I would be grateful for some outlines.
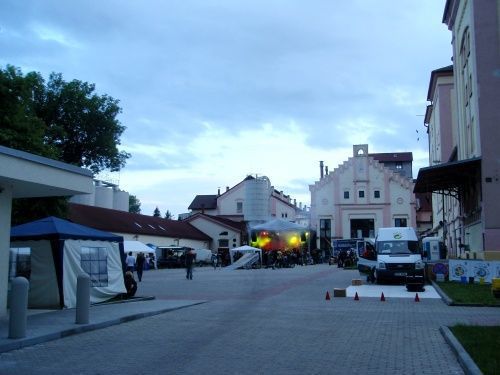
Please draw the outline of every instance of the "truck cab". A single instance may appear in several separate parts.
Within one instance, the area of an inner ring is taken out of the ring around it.
[[[375,271],[377,283],[381,283],[389,281],[398,282],[406,282],[407,277],[416,276],[421,276],[424,280],[424,275],[425,265],[422,259],[421,247],[415,229],[410,227],[392,227],[388,228],[380,228],[375,239],[376,261]]]

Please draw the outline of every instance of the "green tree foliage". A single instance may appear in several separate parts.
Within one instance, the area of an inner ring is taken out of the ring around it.
[[[160,211],[158,207],[156,207],[153,214],[154,217],[161,217],[161,215]]]
[[[23,75],[20,69],[9,65],[4,69],[0,68],[0,145],[48,157],[89,169],[96,174],[105,169],[116,171],[124,166],[129,154],[118,150],[121,135],[125,129],[116,118],[121,111],[117,100],[107,95],[99,95],[95,93],[95,85],[77,80],[69,82],[64,81],[61,74],[52,73],[46,83],[40,73],[32,72]],[[22,217],[21,222],[50,215],[64,217],[66,199],[45,199],[13,200],[13,216],[18,215],[15,221]]]
[[[134,195],[129,195],[129,212],[131,213],[135,213],[140,214],[141,212],[141,207],[140,209],[141,204],[140,200]]]
[[[165,214],[164,218],[167,219],[171,220],[173,217],[173,215],[168,209]]]

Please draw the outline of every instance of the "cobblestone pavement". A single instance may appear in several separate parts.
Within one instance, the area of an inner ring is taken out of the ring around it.
[[[193,280],[185,280],[183,270],[166,270],[146,272],[139,286],[139,293],[155,295],[159,299],[209,300],[206,303],[162,314],[5,353],[0,355],[0,374],[198,374],[334,374],[463,374],[462,369],[438,330],[441,325],[466,324],[500,324],[500,308],[451,307],[437,299],[423,299],[417,303],[413,299],[393,298],[383,302],[376,298],[334,298],[325,301],[325,291],[350,285],[357,272],[321,265],[278,270],[225,271],[208,268],[196,269]]]

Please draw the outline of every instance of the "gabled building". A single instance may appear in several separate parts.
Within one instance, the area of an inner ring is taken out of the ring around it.
[[[500,1],[446,0],[443,21],[452,33],[453,67],[453,87],[446,90],[444,78],[438,76],[439,71],[432,72],[430,85],[431,111],[426,118],[429,131],[430,157],[430,166],[420,169],[414,191],[439,193],[443,197],[437,201],[437,216],[441,218],[439,224],[433,226],[444,239],[450,257],[489,259],[500,259],[500,200],[497,195],[500,190],[500,165],[499,161],[500,127],[500,112],[498,108],[500,93],[500,76],[499,72],[500,50]],[[449,100],[445,97],[449,91]]]
[[[241,221],[236,221],[222,217],[209,215],[201,213],[196,213],[185,220],[186,222],[212,238],[211,246],[209,247],[214,253],[229,254],[229,250],[231,249],[248,243],[247,226],[245,222]]]
[[[262,222],[274,218],[281,218],[292,222],[296,220],[297,215],[306,210],[306,207],[302,208],[297,206],[296,201],[292,201],[289,195],[285,195],[282,191],[275,190],[266,176],[256,177],[249,175],[243,180],[231,188],[226,186],[226,191],[221,194],[220,189],[216,195],[197,195],[188,208],[192,214],[201,213],[209,215],[227,218],[235,221],[256,222]]]
[[[210,248],[212,240],[210,236],[202,232],[188,222],[179,221],[166,219],[159,217],[130,213],[124,211],[71,203],[70,202],[68,217],[72,222],[123,236],[124,240],[136,240],[146,243],[150,243],[157,246],[168,246],[172,245],[196,248]]]
[[[309,186],[311,197],[311,227],[317,231],[317,248],[327,251],[331,248],[332,239],[374,237],[378,228],[393,226],[416,226],[415,199],[413,192],[413,182],[408,173],[411,169],[411,153],[405,153],[399,158],[398,153],[384,154],[368,154],[368,145],[353,145],[353,156],[325,176],[321,168],[320,180]],[[386,167],[383,163],[376,160],[377,156],[384,161],[386,156],[392,155],[391,160],[395,159],[394,169]],[[402,168],[396,167],[396,163],[402,163],[410,161],[410,166]],[[408,172],[403,176],[395,172],[402,169]]]

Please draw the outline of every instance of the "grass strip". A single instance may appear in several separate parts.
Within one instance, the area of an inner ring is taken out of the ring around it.
[[[498,354],[498,350],[500,347],[500,326],[477,326],[457,325],[449,328],[458,340],[472,358],[476,364],[485,375],[494,374],[500,374],[500,357]]]
[[[488,306],[500,306],[500,299],[494,297],[491,291],[491,284],[465,284],[457,282],[447,281],[449,282],[440,282],[436,284],[456,303],[465,304],[478,304]]]

